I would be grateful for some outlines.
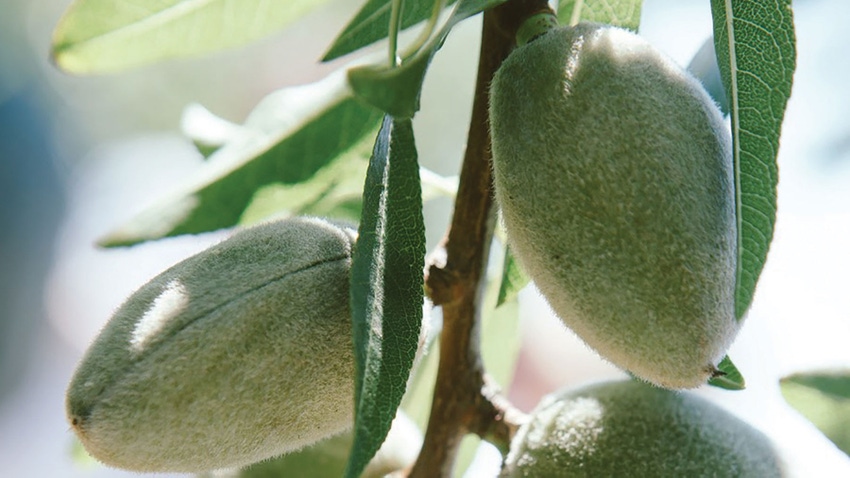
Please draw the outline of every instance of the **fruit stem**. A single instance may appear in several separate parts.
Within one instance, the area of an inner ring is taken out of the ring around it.
[[[558,18],[552,11],[541,12],[531,16],[523,22],[516,34],[516,41],[519,46],[527,44],[548,31],[559,26]]]
[[[460,442],[467,433],[474,433],[496,443],[499,448],[506,449],[522,418],[522,414],[499,393],[484,372],[479,343],[485,272],[495,223],[494,193],[492,187],[488,107],[489,101],[489,85],[496,71],[512,49],[520,24],[529,16],[548,10],[546,0],[511,0],[484,13],[481,47],[471,121],[451,226],[443,243],[445,262],[431,260],[426,279],[427,290],[435,305],[442,305],[443,317],[439,367],[429,422],[420,455],[409,476],[413,478],[451,477]]]

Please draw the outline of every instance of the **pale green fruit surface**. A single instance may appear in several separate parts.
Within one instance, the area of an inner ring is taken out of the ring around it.
[[[353,384],[354,370],[349,303],[349,272],[355,232],[318,219],[298,218],[266,224],[241,231],[219,244],[168,269],[138,290],[119,308],[86,353],[69,386],[66,403],[68,419],[88,452],[106,465],[140,471],[194,472],[245,465],[301,448],[350,428],[353,422]]]
[[[353,442],[353,432],[350,430],[342,434],[335,436],[298,451],[258,463],[242,469],[220,471],[201,476],[204,478],[340,478],[344,475]],[[401,411],[398,411],[384,443],[362,473],[360,478],[380,478],[392,473],[412,466],[417,458],[423,439],[421,432],[413,421]]]
[[[769,439],[762,433],[726,411],[690,393],[671,391],[633,380],[603,383],[574,390],[566,390],[544,398],[532,415],[531,421],[521,427],[513,442],[502,472],[502,478],[536,477],[594,477],[662,478],[666,477],[767,478],[784,476],[783,466]]]
[[[740,328],[734,314],[736,231],[731,139],[719,111],[698,82],[636,35],[617,28],[581,23],[577,27],[552,30],[512,52],[496,74],[491,87],[491,129],[495,189],[510,244],[519,261],[561,319],[603,357],[643,379],[668,388],[692,388],[706,382]]]

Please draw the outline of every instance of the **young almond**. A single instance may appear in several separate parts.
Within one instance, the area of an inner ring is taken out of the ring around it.
[[[734,309],[736,261],[736,219],[730,135],[719,111],[700,83],[638,36],[616,27],[581,23],[574,27],[553,29],[520,46],[506,60],[492,81],[490,113],[495,189],[510,244],[519,261],[564,323],[602,356],[643,379],[670,388],[693,388],[710,378],[740,328]]]
[[[521,427],[512,444],[503,469],[501,478],[540,477],[602,477],[623,476],[646,477],[696,477],[777,478],[784,476],[785,464],[768,437],[730,413],[691,393],[666,390],[633,380],[597,384],[574,390],[564,390],[545,398],[533,413],[530,421]]]
[[[121,306],[86,353],[71,382],[67,394],[67,415],[74,430],[90,454],[107,465],[138,471],[194,472],[242,466],[298,449],[348,429],[353,423],[353,389],[354,365],[349,304],[349,271],[356,232],[315,218],[295,218],[249,228],[167,270],[139,289]]]

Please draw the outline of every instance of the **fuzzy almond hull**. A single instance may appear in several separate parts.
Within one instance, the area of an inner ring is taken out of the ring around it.
[[[604,358],[648,381],[668,388],[690,388],[705,383],[739,330],[734,313],[736,231],[731,140],[720,113],[699,83],[639,37],[625,30],[582,23],[576,27],[553,30],[513,52],[498,71],[491,86],[491,113],[495,190],[512,250],[560,318]]]
[[[779,478],[787,475],[787,466],[774,443],[764,434],[725,410],[691,393],[666,390],[632,380],[594,384],[576,389],[560,391],[543,399],[527,423],[522,426],[513,441],[502,473],[501,478],[633,476],[638,477],[694,477]]]
[[[352,427],[354,359],[350,341],[349,274],[354,233],[318,219],[296,218],[250,228],[170,268],[139,289],[120,307],[87,352],[68,387],[66,407],[70,423],[89,453],[107,465],[138,471],[195,472],[242,466],[306,446]]]

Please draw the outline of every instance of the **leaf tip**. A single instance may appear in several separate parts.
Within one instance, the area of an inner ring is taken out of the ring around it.
[[[727,354],[712,372],[712,376],[708,380],[709,385],[719,388],[732,391],[738,391],[746,389],[746,383],[743,376],[731,360]]]
[[[336,44],[330,46],[320,59],[320,62],[327,63],[336,59],[337,59],[344,55],[337,50]]]
[[[67,42],[62,42],[54,40],[48,53],[48,60],[53,66],[65,72],[73,72],[72,68],[68,66],[74,62],[69,62],[69,54],[70,46]]]
[[[119,229],[110,232],[102,236],[95,240],[95,245],[100,248],[114,248],[131,246],[143,242],[138,238],[134,237],[123,232]]]

